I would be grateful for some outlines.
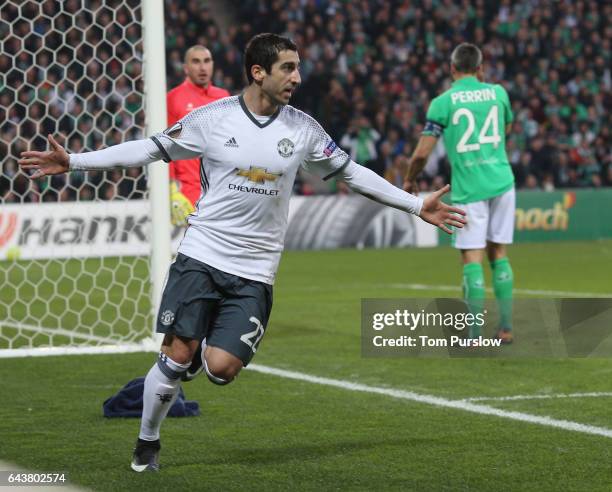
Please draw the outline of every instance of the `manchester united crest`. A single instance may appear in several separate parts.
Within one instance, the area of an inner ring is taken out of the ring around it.
[[[160,318],[160,321],[162,325],[166,326],[170,326],[174,321],[175,316],[174,313],[170,310],[166,310],[161,314]]]
[[[287,158],[293,155],[295,145],[289,138],[284,138],[278,142],[277,148],[278,152],[282,157]]]

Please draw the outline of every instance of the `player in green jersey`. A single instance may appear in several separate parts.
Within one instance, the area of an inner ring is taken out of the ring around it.
[[[502,86],[483,83],[482,53],[477,46],[464,42],[456,47],[451,56],[451,73],[454,81],[451,88],[432,100],[427,113],[425,127],[411,159],[405,185],[406,191],[417,192],[416,179],[423,169],[439,137],[442,136],[451,166],[451,198],[456,206],[465,210],[469,218],[468,224],[455,235],[454,246],[461,251],[463,265],[463,286],[464,296],[473,312],[482,311],[485,293],[482,263],[485,249],[492,269],[493,287],[501,312],[500,328],[497,335],[504,343],[511,343],[513,274],[505,247],[513,241],[515,201],[514,178],[505,150],[506,133],[510,132],[513,116],[507,92]]]

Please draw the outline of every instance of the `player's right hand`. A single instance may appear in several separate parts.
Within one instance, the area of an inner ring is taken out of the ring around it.
[[[176,182],[171,182],[170,187],[171,218],[172,225],[179,226],[185,225],[188,215],[194,212],[194,207],[190,200],[180,191]]]
[[[49,133],[48,138],[50,150],[42,152],[34,151],[25,151],[21,153],[21,159],[18,160],[19,165],[25,170],[31,170],[35,171],[30,177],[34,179],[49,175],[53,175],[65,173],[69,171],[69,156],[65,149]]]

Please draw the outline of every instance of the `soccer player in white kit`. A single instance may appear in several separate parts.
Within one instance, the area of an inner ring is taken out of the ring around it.
[[[365,167],[351,161],[312,117],[287,104],[300,82],[298,48],[287,38],[268,33],[254,36],[245,49],[245,68],[249,85],[242,95],[223,99],[194,110],[165,131],[148,139],[124,143],[98,151],[70,155],[49,135],[51,150],[44,152],[29,151],[22,153],[20,163],[24,169],[35,171],[33,178],[76,170],[104,169],[145,165],[162,159],[166,161],[201,157],[202,198],[188,219],[189,226],[180,245],[176,261],[171,265],[157,320],[157,331],[165,334],[159,357],[146,376],[141,427],[131,466],[136,471],[159,471],[160,426],[179,391],[181,378],[187,370],[201,340],[207,339],[202,350],[203,370],[214,384],[228,384],[249,363],[263,337],[272,304],[272,288],[286,233],[289,202],[296,173],[300,167],[325,179],[336,177],[344,180],[352,189],[377,201],[415,215],[449,233],[449,226],[462,227],[464,211],[441,203],[441,196],[449,191],[448,186],[422,200],[397,188]]]

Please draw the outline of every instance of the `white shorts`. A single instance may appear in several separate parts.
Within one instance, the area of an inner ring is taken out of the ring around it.
[[[491,199],[464,204],[454,204],[454,206],[466,211],[468,224],[463,228],[454,230],[453,246],[458,249],[484,249],[487,241],[502,244],[511,244],[513,240],[515,209],[515,189],[513,188],[502,194]]]

